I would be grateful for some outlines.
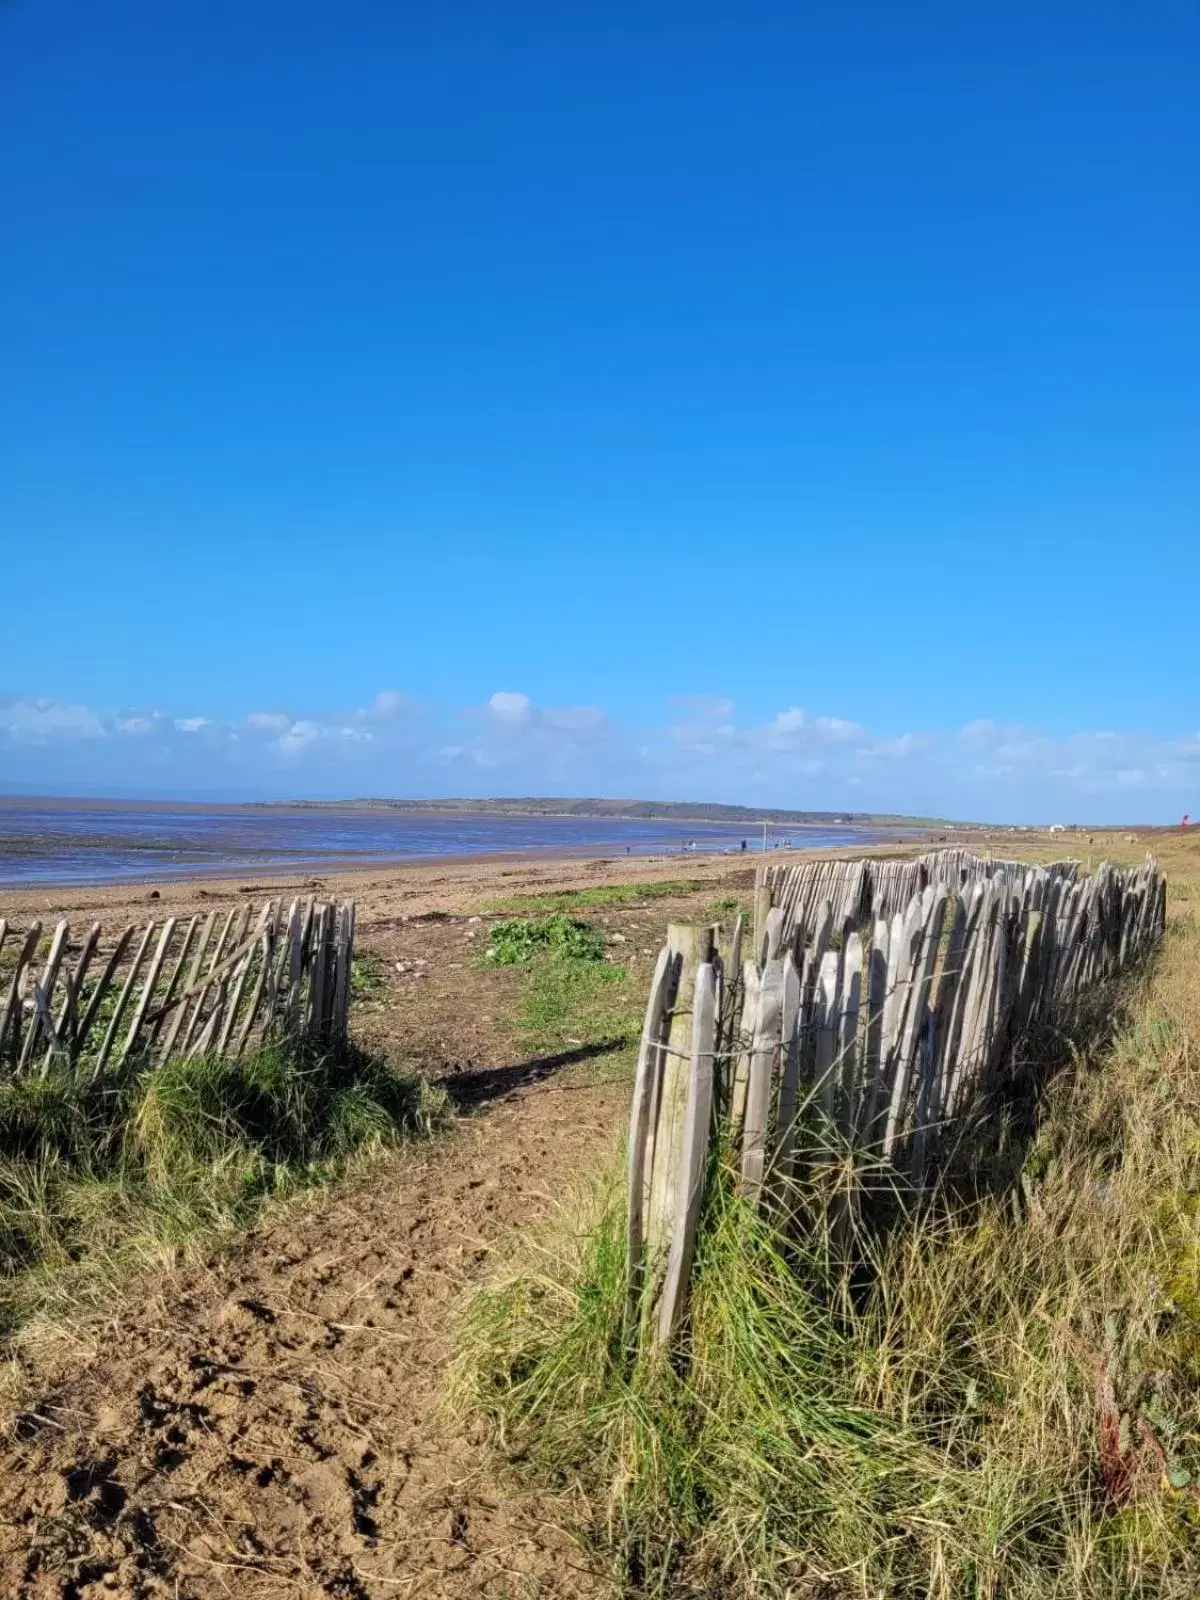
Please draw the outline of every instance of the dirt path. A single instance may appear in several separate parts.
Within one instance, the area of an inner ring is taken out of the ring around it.
[[[443,1411],[450,1304],[504,1234],[543,1215],[566,1180],[611,1151],[625,1109],[625,1089],[553,1076],[506,1092],[503,1072],[484,1080],[500,1097],[433,1145],[402,1152],[364,1183],[297,1208],[247,1237],[232,1254],[153,1284],[102,1335],[103,1350],[81,1373],[27,1406],[0,1453],[0,1591],[5,1596],[305,1597],[464,1596],[587,1596],[604,1590],[581,1551],[485,1474],[478,1440]]]
[[[322,1597],[585,1597],[606,1592],[581,1550],[558,1531],[564,1508],[522,1502],[487,1475],[481,1441],[444,1409],[453,1301],[496,1249],[550,1210],[554,1197],[613,1152],[629,1103],[620,1049],[576,1038],[527,1040],[514,1022],[521,974],[479,963],[489,896],[630,881],[625,864],[583,863],[358,877],[361,964],[368,983],[353,1005],[353,1029],[362,1044],[442,1078],[465,1114],[446,1137],[402,1151],[364,1182],[296,1205],[204,1264],[136,1284],[107,1325],[64,1349],[34,1351],[24,1409],[0,1437],[0,1595],[19,1597]],[[638,991],[671,915],[700,915],[732,868],[728,859],[690,876],[678,895],[591,911]],[[54,908],[64,914],[122,918],[134,910],[125,891],[75,891]],[[209,885],[166,885],[153,914],[182,914]],[[746,890],[750,870],[736,862],[734,888]]]

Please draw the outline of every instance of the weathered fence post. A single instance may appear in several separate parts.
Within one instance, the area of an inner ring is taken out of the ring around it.
[[[640,1266],[643,1323],[660,1327],[669,1252],[676,1222],[689,1197],[691,1151],[687,1144],[688,1114],[694,1071],[694,1001],[701,970],[708,968],[701,992],[705,1007],[700,1020],[707,1028],[711,1011],[714,1032],[715,1020],[712,962],[715,951],[715,928],[670,924],[667,935],[668,962],[674,972],[664,1037],[656,1046],[643,1035],[650,1075],[648,1120],[641,1154],[644,1191]],[[712,1040],[700,1040],[707,1049],[711,1075]]]
[[[766,1160],[766,1147],[774,1068],[779,1049],[784,991],[784,972],[782,963],[774,959],[767,962],[759,984],[750,1055],[744,1126],[742,1134],[741,1191],[751,1203],[757,1203],[761,1194]]]
[[[701,1206],[711,1127],[716,1019],[715,971],[711,961],[698,966],[693,994],[690,1066],[676,1181],[677,1194],[657,1326],[657,1342],[664,1346],[675,1333],[683,1312]]]
[[[630,1301],[635,1299],[640,1287],[642,1266],[645,1250],[645,1205],[647,1194],[648,1151],[652,1151],[651,1120],[662,1070],[662,1046],[664,1042],[664,1022],[673,994],[677,973],[673,954],[669,946],[664,946],[659,954],[652,978],[635,1073],[628,1146],[627,1223],[627,1249]]]

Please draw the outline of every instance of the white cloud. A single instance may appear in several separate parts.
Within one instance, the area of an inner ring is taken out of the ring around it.
[[[128,715],[117,718],[116,728],[123,733],[140,736],[146,736],[154,732],[156,727],[156,718],[142,715]]]
[[[109,724],[101,714],[88,707],[60,702],[46,697],[26,698],[13,696],[0,698],[0,729],[16,742],[40,743],[52,740],[97,739],[106,737],[110,730]]]
[[[203,717],[191,717],[174,719],[174,727],[177,732],[191,734],[199,732],[203,729],[212,725],[210,719]]]
[[[291,753],[302,750],[322,737],[322,729],[316,722],[309,720],[297,720],[290,725],[277,741],[280,748],[285,751]]]
[[[708,694],[673,696],[670,703],[702,719],[717,721],[727,721],[732,718],[735,708],[734,701],[726,697]]]
[[[865,736],[865,730],[858,724],[839,717],[822,716],[815,719],[814,726],[821,737],[833,742],[849,742]]]
[[[289,730],[293,719],[283,712],[267,712],[255,711],[246,716],[246,726],[255,731],[268,733],[283,734]]]
[[[523,724],[529,722],[532,711],[532,702],[527,695],[515,692],[498,691],[493,694],[488,702],[488,709],[501,721],[514,724]]]
[[[544,725],[550,728],[578,732],[589,732],[603,727],[607,721],[606,715],[600,708],[591,706],[579,706],[560,708],[547,708],[541,714]]]
[[[397,690],[389,689],[381,691],[376,697],[371,708],[371,713],[378,717],[387,718],[399,715],[409,708],[410,703],[405,695]]]
[[[837,716],[822,715],[812,718],[800,707],[792,706],[781,712],[761,731],[760,738],[768,748],[780,751],[864,742],[869,742],[866,732],[859,724]]]
[[[874,741],[865,753],[885,758],[904,759],[930,749],[934,742],[932,735],[907,732],[896,737]]]

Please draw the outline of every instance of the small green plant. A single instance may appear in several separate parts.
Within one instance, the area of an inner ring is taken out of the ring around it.
[[[602,932],[590,924],[559,913],[532,921],[517,917],[502,920],[492,927],[484,959],[494,965],[521,965],[532,961],[535,955],[542,952],[559,959],[596,962],[604,960],[604,940]]]
[[[351,998],[356,999],[378,995],[386,986],[384,975],[385,964],[382,958],[373,951],[359,951],[354,954],[351,966]]]

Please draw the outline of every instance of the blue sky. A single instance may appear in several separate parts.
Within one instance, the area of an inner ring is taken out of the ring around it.
[[[1040,820],[1169,820],[1200,807],[1200,177],[1200,12],[1188,5],[448,4],[288,0],[10,0],[0,5],[0,536],[6,551],[0,675],[0,788],[157,795],[607,793]]]

